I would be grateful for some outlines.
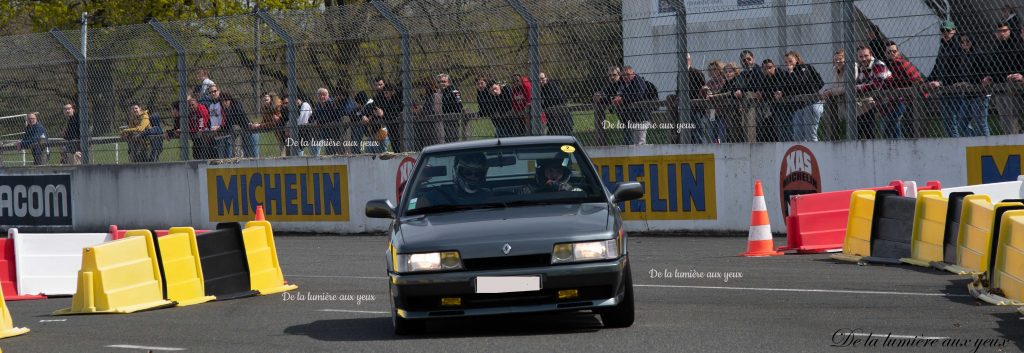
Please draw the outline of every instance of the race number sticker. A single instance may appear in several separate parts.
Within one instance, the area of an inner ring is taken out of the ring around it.
[[[405,185],[410,177],[412,173],[416,160],[414,157],[405,157],[400,163],[396,175],[396,204],[400,204],[400,202]]]

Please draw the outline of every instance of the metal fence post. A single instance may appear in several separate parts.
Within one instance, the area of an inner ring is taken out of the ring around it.
[[[298,107],[295,102],[298,96],[297,75],[295,63],[296,51],[293,38],[265,11],[261,9],[256,14],[259,18],[269,26],[273,32],[279,36],[285,43],[286,47],[286,64],[288,73],[287,80],[287,88],[290,99],[288,101],[288,127],[290,135],[294,138],[299,138],[297,121],[298,117]],[[294,147],[285,147],[289,155],[297,155],[297,149]]]
[[[779,58],[785,58],[785,55],[789,46],[788,39],[788,21],[787,6],[788,0],[775,0],[773,6],[775,11],[775,15],[777,19],[777,27],[776,29],[779,40],[779,45],[778,49],[779,53]]]
[[[261,50],[262,41],[260,28],[261,22],[260,16],[254,16],[254,56],[255,58],[253,68],[255,79],[255,91],[258,95],[263,93],[262,84]],[[258,108],[261,98],[259,96],[255,98]]]
[[[371,3],[385,19],[391,23],[395,30],[399,32],[401,39],[400,43],[402,56],[401,63],[401,75],[403,106],[403,118],[404,124],[401,143],[402,149],[407,151],[412,150],[413,142],[413,116],[411,110],[413,105],[411,53],[410,50],[410,37],[408,29],[399,19],[398,17],[387,8],[385,4],[378,0],[373,0]]]
[[[539,37],[539,29],[537,21],[524,5],[518,0],[506,0],[509,5],[523,18],[528,27],[528,59],[529,71],[528,75],[531,83],[531,103],[530,110],[532,135],[542,135],[541,115],[542,113],[542,89],[539,78],[540,70]]]
[[[855,65],[857,56],[855,41],[855,13],[854,0],[844,0],[843,9],[845,24],[844,48],[845,52],[845,78],[845,93],[846,125],[846,138],[849,140],[854,140],[858,138],[857,105],[856,78],[857,74]]]
[[[179,42],[156,20],[150,20],[148,24],[175,50],[177,59],[179,107],[180,156],[183,161],[189,160],[190,129],[188,121],[189,111],[187,99],[188,93],[187,73],[185,51]]]
[[[675,17],[677,30],[676,34],[677,58],[677,111],[678,117],[676,123],[676,128],[679,138],[678,143],[691,143],[691,127],[695,129],[697,125],[691,118],[691,104],[689,88],[689,67],[687,58],[688,54],[687,26],[686,11],[684,0],[673,0],[669,2],[673,7],[676,13]]]
[[[77,109],[79,120],[80,147],[82,154],[82,164],[91,164],[90,151],[90,146],[88,110],[87,69],[87,64],[86,57],[80,52],[73,47],[67,37],[60,31],[54,29],[49,32],[76,60],[77,100]]]

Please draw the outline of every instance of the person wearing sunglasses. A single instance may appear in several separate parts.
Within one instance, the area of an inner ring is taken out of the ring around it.
[[[994,34],[995,40],[989,45],[986,63],[988,69],[981,81],[982,86],[987,87],[994,84],[1009,83],[1019,83],[1024,82],[1024,59],[1022,55],[1022,49],[1021,40],[1013,36],[1009,23],[1001,22],[994,27]],[[1016,134],[1021,132],[1020,118],[1024,111],[1019,101],[1020,97],[1012,92],[993,94],[991,102],[993,107],[998,113],[996,121],[1004,134]]]
[[[886,45],[886,55],[888,67],[891,72],[891,77],[887,82],[888,88],[895,89],[917,87],[923,84],[924,80],[917,67],[901,53],[896,42],[890,40]],[[882,121],[883,127],[882,132],[884,137],[889,138],[919,137],[912,121],[903,119],[907,112],[912,111],[910,107],[914,102],[908,97],[903,95],[891,98],[892,110],[884,116]]]

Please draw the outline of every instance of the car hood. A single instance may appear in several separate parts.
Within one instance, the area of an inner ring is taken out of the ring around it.
[[[398,246],[398,252],[405,253],[425,252],[445,250],[459,250],[462,258],[472,258],[550,253],[554,243],[609,239],[612,235],[611,227],[613,223],[607,204],[603,203],[545,205],[475,210],[423,215],[403,219],[399,229],[403,243]],[[506,255],[501,250],[506,242],[513,249]]]

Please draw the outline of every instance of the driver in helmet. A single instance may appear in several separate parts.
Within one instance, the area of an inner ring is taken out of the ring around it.
[[[533,184],[526,186],[525,193],[568,191],[583,191],[583,190],[570,184],[569,180],[571,173],[570,169],[564,165],[564,158],[547,159],[538,160]]]
[[[485,183],[488,168],[487,159],[483,153],[470,153],[456,156],[452,175],[453,184],[443,186],[430,192],[420,199],[419,208],[434,205],[468,205],[486,203],[488,198],[492,195],[490,189],[482,187]]]
[[[482,153],[474,153],[456,156],[453,179],[457,194],[461,197],[478,197],[489,196],[490,190],[482,187],[486,179],[488,167],[486,156]]]

